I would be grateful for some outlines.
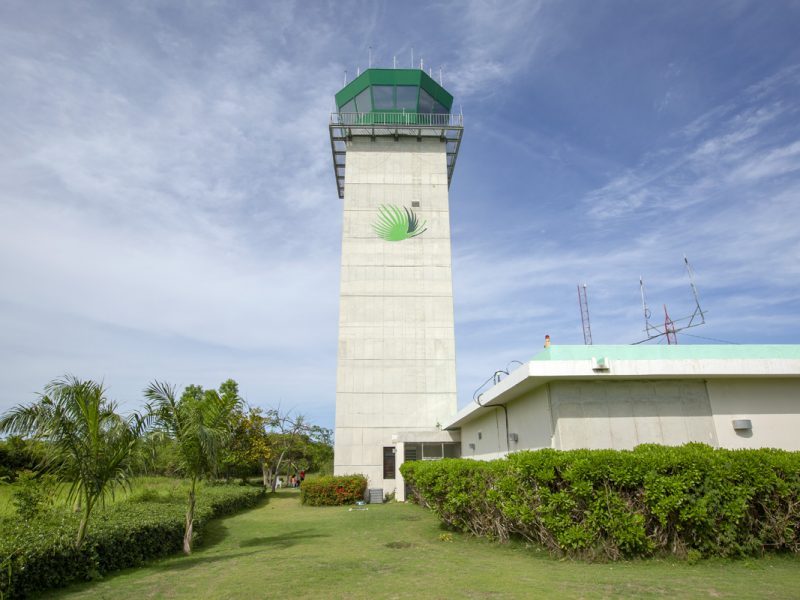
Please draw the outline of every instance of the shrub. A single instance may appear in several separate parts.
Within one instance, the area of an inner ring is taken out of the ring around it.
[[[405,463],[400,469],[418,499],[433,510],[445,524],[457,530],[501,540],[514,536],[539,544],[557,554],[589,558],[602,557],[611,559],[659,554],[696,557],[757,555],[769,550],[800,552],[800,453],[768,449],[750,450],[716,450],[699,443],[678,447],[643,445],[631,451],[595,450],[558,451],[549,449],[515,453],[504,459],[483,462],[461,459]]]
[[[324,506],[352,504],[358,501],[363,500],[368,480],[362,475],[346,475],[344,476],[327,476],[303,481],[300,488],[301,503],[313,506]]]
[[[0,524],[0,556],[4,559],[0,566],[0,598],[20,598],[75,581],[93,579],[115,570],[139,565],[148,560],[181,551],[184,531],[185,503],[183,499],[171,503],[139,501],[122,502],[97,511],[84,544],[79,550],[75,549],[74,541],[79,522],[79,515],[64,513],[22,523],[12,523],[8,520]],[[234,486],[208,486],[198,494],[194,530],[198,537],[202,536],[204,526],[209,520],[255,505],[263,495],[263,489]]]
[[[50,474],[38,474],[29,470],[22,470],[17,472],[15,485],[12,494],[12,502],[19,517],[26,521],[36,518],[53,506],[57,485],[54,476]]]

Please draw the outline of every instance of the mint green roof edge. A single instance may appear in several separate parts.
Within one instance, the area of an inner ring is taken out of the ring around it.
[[[335,101],[338,108],[342,106],[361,92],[372,85],[414,85],[425,89],[432,97],[443,105],[448,111],[452,110],[453,96],[444,88],[424,71],[419,69],[390,69],[370,68],[363,72],[335,94]]]
[[[532,361],[565,360],[583,360],[599,357],[621,360],[674,360],[697,359],[800,359],[800,345],[671,345],[664,346],[622,345],[575,345],[553,346],[533,356]]]

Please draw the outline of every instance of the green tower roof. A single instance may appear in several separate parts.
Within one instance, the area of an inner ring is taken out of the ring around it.
[[[368,69],[338,92],[335,97],[337,107],[340,113],[384,113],[399,112],[427,114],[450,114],[453,102],[453,96],[421,69]]]

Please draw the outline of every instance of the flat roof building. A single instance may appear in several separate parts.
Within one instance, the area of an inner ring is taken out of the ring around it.
[[[551,346],[513,371],[470,404],[444,422],[443,429],[460,435],[461,456],[482,460],[495,459],[516,451],[546,448],[563,449],[631,449],[640,444],[679,445],[694,441],[731,449],[769,447],[800,451],[800,345],[599,346]]]

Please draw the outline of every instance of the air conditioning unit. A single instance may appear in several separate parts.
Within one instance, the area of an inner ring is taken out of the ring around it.
[[[591,361],[592,365],[592,369],[596,371],[610,371],[610,359],[607,357],[592,357]]]

